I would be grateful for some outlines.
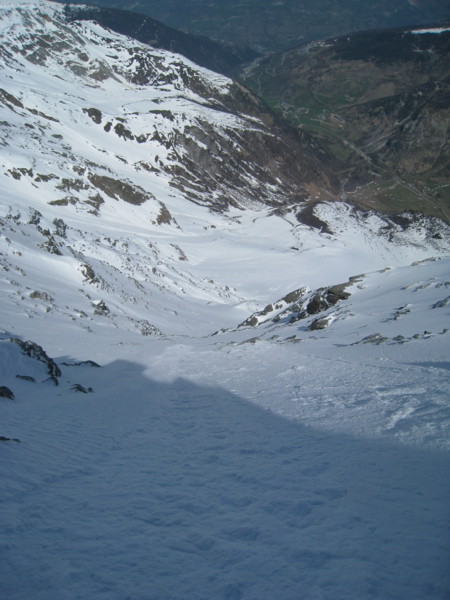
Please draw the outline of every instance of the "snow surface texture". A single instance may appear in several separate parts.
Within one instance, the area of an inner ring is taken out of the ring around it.
[[[443,224],[417,218],[408,229],[373,214],[363,214],[342,203],[317,205],[316,215],[333,233],[323,233],[299,222],[293,212],[279,216],[267,207],[242,208],[242,195],[225,212],[211,211],[206,199],[192,203],[184,191],[171,185],[172,173],[157,164],[175,165],[182,148],[163,145],[182,124],[211,122],[219,136],[260,126],[248,116],[207,107],[228,95],[232,83],[172,54],[141,48],[155,74],[151,82],[137,85],[119,71],[128,49],[142,46],[91,24],[64,24],[63,8],[46,2],[0,2],[2,41],[0,73],[0,192],[1,260],[0,411],[1,415],[0,596],[14,600],[70,600],[91,598],[113,600],[350,600],[442,600],[449,595],[449,352],[450,262],[447,230]],[[35,57],[35,35],[52,41],[49,51]],[[82,62],[109,77],[93,79],[73,64]],[[159,132],[142,144],[127,137],[126,128],[135,138],[143,132]],[[86,56],[73,56],[72,35]],[[115,133],[103,129],[108,122],[125,125]],[[243,177],[242,191],[256,183]],[[181,73],[198,73],[185,84]],[[55,36],[63,40],[56,53]],[[168,112],[151,112],[156,105]]]

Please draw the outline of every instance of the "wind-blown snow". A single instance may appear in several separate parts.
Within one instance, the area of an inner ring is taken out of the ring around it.
[[[211,102],[225,101],[231,82],[164,51],[145,50],[156,79],[138,86],[121,67],[130,48],[139,45],[90,23],[64,23],[62,6],[43,2],[0,2],[3,44],[0,53],[0,291],[1,295],[0,370],[1,455],[0,592],[11,600],[70,600],[90,598],[110,600],[331,600],[353,598],[364,600],[443,600],[449,592],[448,465],[450,406],[449,349],[450,267],[448,229],[443,223],[409,215],[409,228],[341,203],[320,203],[314,212],[334,233],[323,233],[298,221],[294,210],[281,215],[266,206],[243,207],[236,191],[236,204],[221,212],[210,210],[204,189],[202,203],[189,201],[187,192],[171,185],[171,174],[161,167],[180,165],[174,130],[185,125],[210,123],[222,135],[258,126],[249,116],[220,110]],[[62,47],[35,57],[31,24],[61,38]],[[335,284],[343,284],[348,296],[315,312],[308,303]],[[135,138],[144,131],[160,135],[143,143],[103,129],[108,122],[124,125]],[[62,42],[75,39],[86,56],[82,59]],[[183,83],[182,72],[195,73],[196,91]],[[109,76],[94,80],[73,63]]]

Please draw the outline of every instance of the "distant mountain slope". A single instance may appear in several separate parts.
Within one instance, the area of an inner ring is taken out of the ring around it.
[[[433,0],[398,0],[394,3],[389,0],[318,0],[314,2],[306,0],[135,0],[125,7],[151,17],[178,29],[194,34],[205,35],[213,39],[239,46],[250,46],[261,52],[275,52],[309,41],[363,30],[426,23],[450,17],[450,8],[447,1]],[[124,8],[124,3],[118,0],[87,0],[79,3],[116,8]]]
[[[348,181],[344,190],[352,200],[365,206],[394,212],[406,208],[415,209],[449,219],[450,197],[448,183],[450,171],[450,149],[448,139],[448,129],[450,121],[450,24],[445,23],[440,26],[367,32],[312,43],[256,62],[242,73],[245,83],[302,131],[309,131],[327,148],[328,160],[341,170],[341,178]],[[362,184],[370,186],[358,191]]]
[[[167,26],[147,16],[124,10],[83,6],[65,5],[65,14],[69,20],[95,20],[101,25],[121,34],[126,35],[157,48],[168,50],[181,54],[201,66],[223,73],[228,73],[236,69],[238,65],[257,57],[257,53],[249,49],[234,47],[197,35],[187,34]]]

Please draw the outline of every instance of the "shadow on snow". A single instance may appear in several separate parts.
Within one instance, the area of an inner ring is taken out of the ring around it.
[[[30,597],[40,600],[87,598],[115,600],[270,600],[331,599],[428,600],[445,598],[448,560],[448,467],[444,454],[312,430],[268,412],[224,390],[196,385],[185,380],[163,383],[148,380],[141,365],[119,360],[100,369],[75,367],[96,393],[64,395],[38,423],[28,423],[20,433],[23,443],[7,450],[14,476],[30,479],[23,491],[2,504],[9,521],[0,552],[4,572],[0,580],[0,588],[10,599]]]

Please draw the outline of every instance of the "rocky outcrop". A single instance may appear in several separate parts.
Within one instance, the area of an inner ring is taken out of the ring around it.
[[[268,305],[262,310],[253,314],[238,326],[239,328],[246,327],[254,327],[262,323],[270,322],[275,323],[293,323],[297,321],[306,319],[326,311],[341,301],[348,299],[351,295],[347,288],[360,279],[360,276],[350,278],[348,282],[312,291],[304,287],[291,292],[276,302]],[[331,320],[327,317],[321,317],[312,321],[309,327],[312,330],[324,329]]]
[[[14,400],[14,394],[12,390],[9,387],[5,386],[0,386],[0,398],[5,398],[10,400]]]
[[[43,348],[34,342],[30,341],[24,341],[18,338],[11,338],[10,341],[18,346],[23,354],[45,365],[49,379],[57,385],[59,384],[58,378],[61,376],[61,371],[59,367],[53,359],[49,357]]]

